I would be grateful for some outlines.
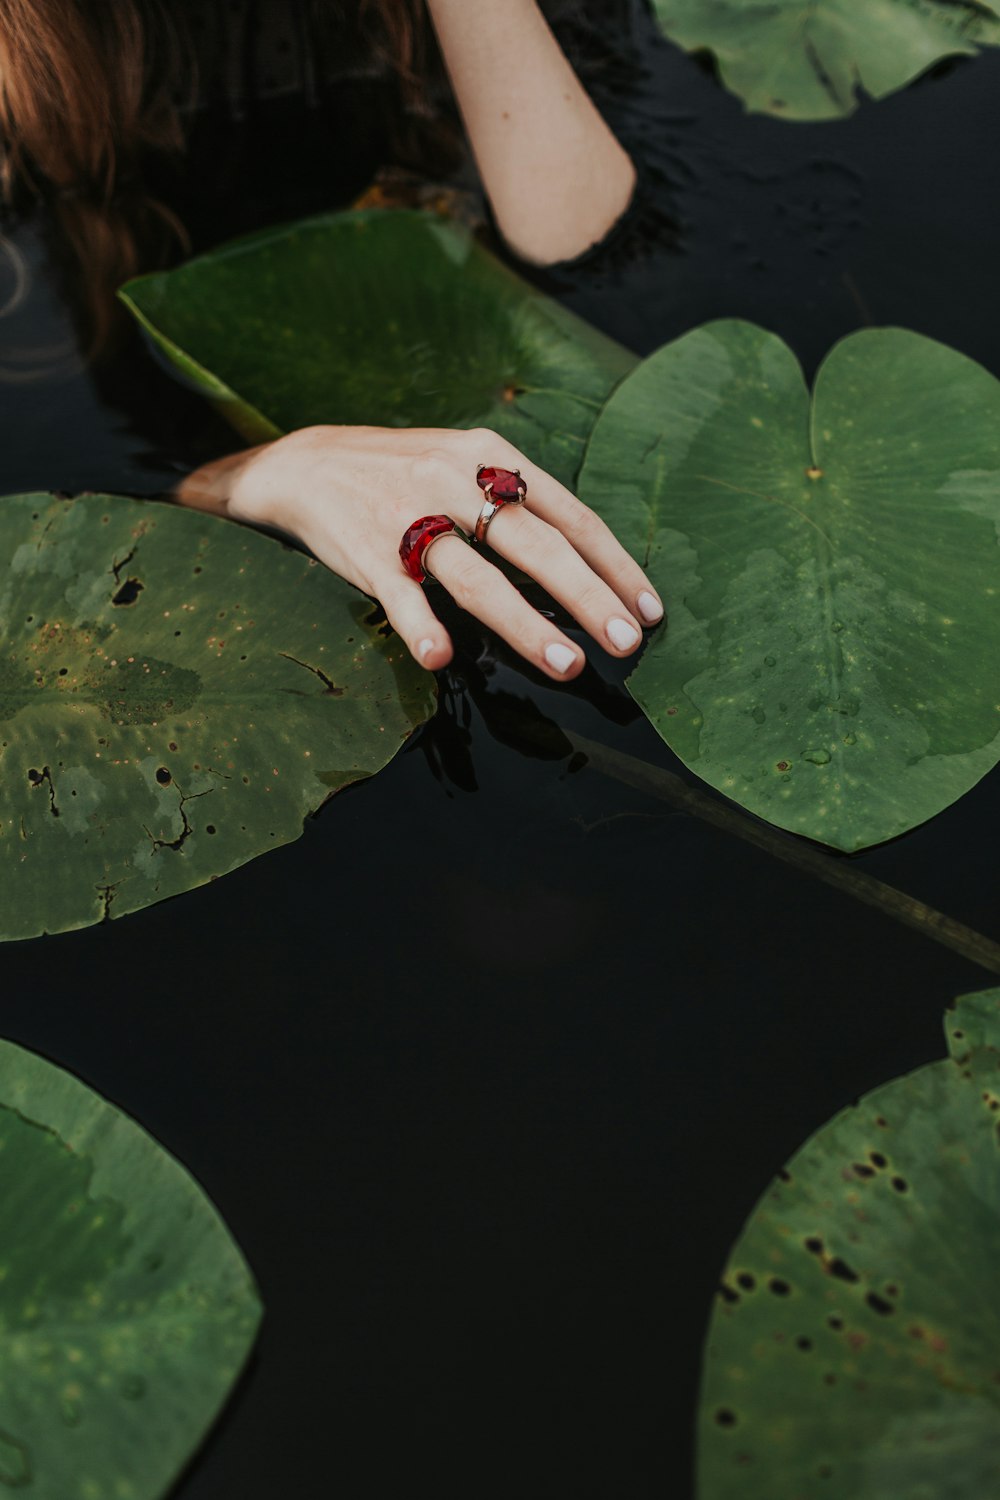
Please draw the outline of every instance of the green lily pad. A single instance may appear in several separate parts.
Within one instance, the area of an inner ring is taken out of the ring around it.
[[[135,1123],[63,1070],[6,1041],[0,1043],[0,1199],[4,1206],[4,1230],[0,1238],[0,1315],[4,1332],[0,1371],[0,1487],[29,1491],[35,1500],[154,1500],[166,1492],[202,1440],[226,1398],[254,1342],[261,1310],[251,1273],[219,1215],[189,1174]]]
[[[761,1199],[729,1259],[708,1332],[699,1423],[699,1500],[814,1500],[961,1500],[1000,1492],[1000,1078],[1000,988],[961,999],[945,1024],[951,1057],[882,1086],[830,1121],[795,1155]]]
[[[590,427],[607,392],[636,361],[628,352],[530,286],[479,245],[467,229],[418,211],[353,211],[315,218],[235,242],[172,271],[133,280],[120,295],[183,377],[203,392],[249,441],[263,441],[293,428],[321,423],[494,428],[568,485],[573,483]]]
[[[970,359],[914,333],[891,329],[860,332],[836,346],[820,369],[811,399],[793,354],[778,338],[749,324],[726,320],[697,330],[652,355],[613,394],[595,426],[579,481],[580,496],[604,516],[661,589],[669,614],[627,685],[673,751],[708,783],[770,822],[849,852],[894,837],[942,810],[976,783],[1000,756],[1000,383]]]
[[[316,562],[243,526],[169,505],[96,495],[71,500],[31,494],[0,501],[0,700],[0,939],[22,938],[120,916],[209,881],[302,833],[303,819],[339,789],[380,769],[435,707],[434,678],[417,667],[397,638],[386,639],[369,623],[372,603]]]
[[[724,84],[743,99],[750,110],[798,120],[818,120],[848,115],[857,107],[859,91],[878,99],[899,89],[948,56],[974,54],[980,47],[1000,43],[1000,8],[995,0],[808,0],[768,0],[653,0],[654,11],[664,33],[689,51],[710,51],[716,58]]]

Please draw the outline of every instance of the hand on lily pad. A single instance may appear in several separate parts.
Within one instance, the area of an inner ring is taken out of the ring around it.
[[[643,624],[661,619],[663,610],[641,570],[602,521],[558,482],[494,431],[320,426],[298,431],[255,450],[207,466],[184,481],[177,492],[183,502],[281,528],[303,541],[320,561],[376,599],[416,660],[431,670],[444,666],[453,655],[450,637],[434,611],[434,593],[423,585],[424,571],[538,669],[555,680],[576,676],[585,664],[584,652],[543,613],[531,606],[488,557],[491,550],[538,580],[612,656],[626,656],[639,646]],[[400,540],[421,521],[433,518],[459,528],[436,536],[415,558],[412,575],[400,557]],[[484,503],[498,506],[478,545],[468,545]]]

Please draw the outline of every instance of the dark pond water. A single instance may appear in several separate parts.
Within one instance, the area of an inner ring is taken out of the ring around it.
[[[107,926],[8,947],[3,953],[1,1032],[69,1067],[132,1114],[194,1171],[219,1206],[259,1277],[268,1313],[256,1356],[224,1420],[177,1493],[184,1500],[335,1494],[374,1500],[427,1488],[442,1496],[600,1499],[688,1494],[699,1347],[725,1252],[770,1176],[810,1132],[861,1091],[943,1053],[940,1014],[952,996],[993,982],[985,969],[734,836],[585,767],[537,753],[539,715],[691,779],[632,707],[616,667],[591,646],[591,670],[569,691],[541,682],[465,627],[438,717],[376,781],[341,795],[291,844],[212,886]],[[798,127],[748,117],[692,62],[656,39],[638,4],[617,61],[571,25],[583,70],[681,225],[677,241],[551,281],[572,306],[641,352],[719,314],[748,317],[782,333],[811,370],[836,338],[868,323],[897,323],[947,341],[1000,375],[1000,206],[992,145],[1000,136],[1000,54],[952,67],[842,124]],[[179,471],[234,440],[133,347],[103,376],[55,374],[28,383],[0,361],[0,491],[58,488],[156,493]],[[907,837],[848,862],[991,936],[1000,937],[995,851],[1000,779],[995,772],[957,806]],[[30,302],[0,330],[0,354],[26,335],[53,346],[70,327],[32,225],[20,226],[13,241],[36,267]],[[315,161],[257,202],[211,202],[220,230],[317,207]]]

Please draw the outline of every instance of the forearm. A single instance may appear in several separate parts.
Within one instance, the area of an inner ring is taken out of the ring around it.
[[[635,170],[629,158],[592,103],[554,37],[535,0],[427,0],[481,177],[500,229],[508,243],[522,258],[542,264],[575,257],[603,237],[628,206],[635,184]]]

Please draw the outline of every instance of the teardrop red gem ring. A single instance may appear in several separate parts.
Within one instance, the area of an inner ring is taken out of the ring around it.
[[[527,491],[527,486],[519,471],[480,465],[477,471],[477,483],[486,495],[475,528],[475,542],[482,542],[486,539],[488,528],[494,517],[505,504],[523,504]]]
[[[485,498],[475,526],[475,541],[485,541],[490,522],[505,504],[523,504],[527,489],[526,483],[518,471],[480,465],[477,471],[477,483],[484,492]],[[441,536],[454,533],[468,540],[465,534],[449,516],[439,514],[420,518],[409,526],[404,534],[399,547],[400,558],[407,572],[417,583],[423,583],[428,573],[423,560],[430,545]]]

